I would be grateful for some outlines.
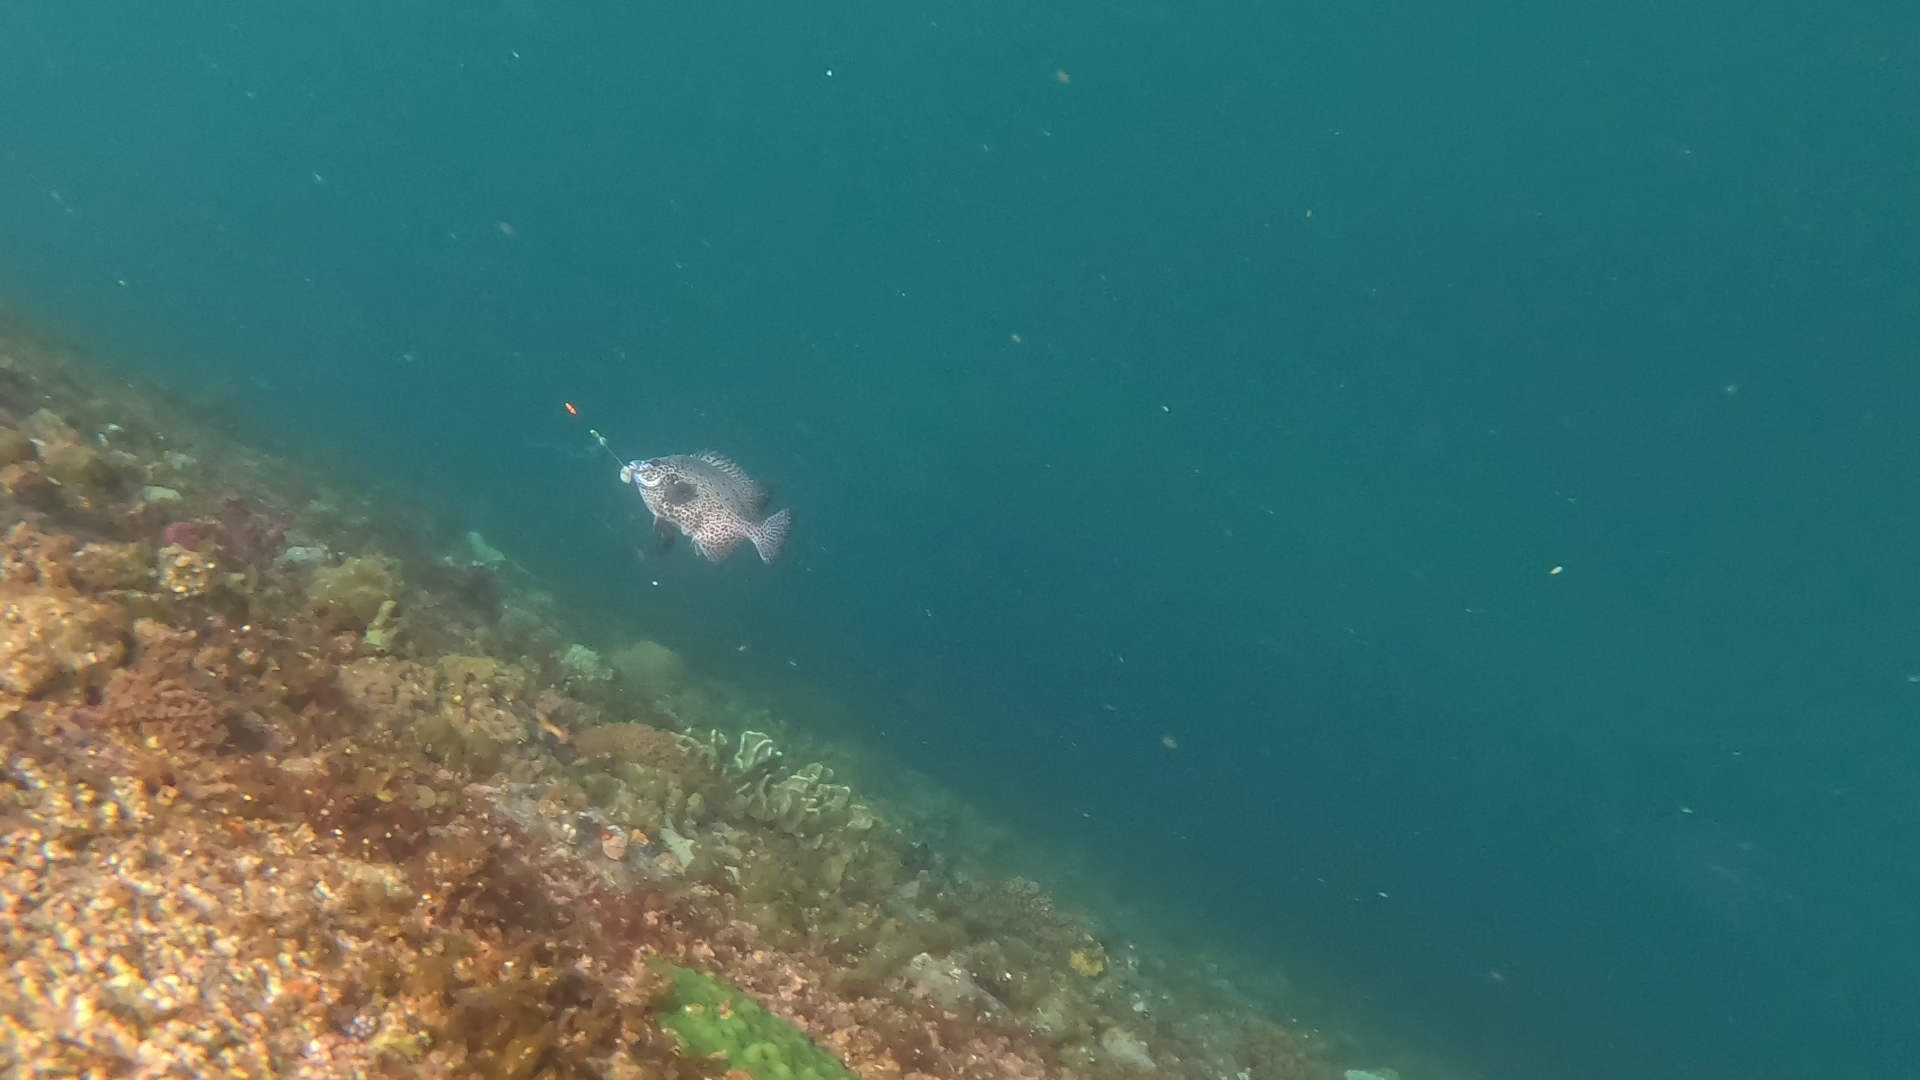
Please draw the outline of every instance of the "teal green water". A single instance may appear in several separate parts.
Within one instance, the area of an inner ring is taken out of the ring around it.
[[[0,23],[0,295],[182,392],[214,397],[261,436],[461,512],[585,612],[673,638],[715,671],[859,706],[837,723],[1116,880],[1155,917],[1204,927],[1253,968],[1280,964],[1317,995],[1498,1078],[1904,1076],[1920,1052],[1920,937],[1910,913],[1920,878],[1920,500],[1920,209],[1920,9],[1896,3],[1377,3],[1250,12],[1247,4],[416,3],[2,6]],[[782,564],[635,557],[644,524],[585,425],[628,457],[718,448],[776,486],[801,523]]]

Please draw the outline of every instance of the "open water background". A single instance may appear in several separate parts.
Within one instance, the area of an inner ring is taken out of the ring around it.
[[[0,3],[0,293],[21,310],[293,450],[461,512],[585,613],[675,641],[706,667],[800,699],[845,701],[836,729],[941,779],[1165,925],[1292,978],[1300,996],[1500,1078],[1903,1076],[1920,1056],[1920,840],[1920,433],[1920,7],[1892,2],[1237,3],[751,2],[36,3]],[[635,557],[637,503],[583,431],[591,423],[626,457],[719,448],[777,486],[802,526],[779,566]]]

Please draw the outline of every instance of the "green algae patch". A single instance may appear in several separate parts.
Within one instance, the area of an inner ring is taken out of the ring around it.
[[[757,1080],[859,1080],[856,1075],[791,1024],[774,1015],[737,988],[717,978],[663,962],[656,967],[672,976],[672,992],[661,1002],[656,1015],[661,1028],[673,1034],[689,1057],[712,1059],[722,1055],[728,1068],[745,1070]]]

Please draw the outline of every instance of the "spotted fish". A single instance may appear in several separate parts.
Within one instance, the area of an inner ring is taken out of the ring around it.
[[[621,469],[621,482],[634,484],[654,517],[655,530],[668,545],[677,533],[688,537],[703,557],[716,564],[725,560],[743,540],[751,540],[764,562],[771,563],[779,556],[793,521],[790,508],[767,515],[772,492],[756,482],[728,458],[711,451],[631,461]]]

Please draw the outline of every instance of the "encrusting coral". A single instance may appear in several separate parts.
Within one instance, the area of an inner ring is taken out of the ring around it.
[[[685,661],[669,648],[649,640],[642,640],[626,646],[612,654],[609,662],[614,677],[622,691],[650,700],[667,698],[683,687],[688,679]]]
[[[399,568],[393,559],[381,555],[349,557],[338,566],[319,569],[314,574],[307,593],[315,614],[325,625],[335,629],[365,631],[381,614],[383,606],[396,598],[400,588]]]
[[[44,692],[63,679],[82,686],[92,685],[120,662],[126,649],[122,640],[128,621],[123,610],[78,594],[35,589],[7,581],[0,584],[0,690],[26,698]]]
[[[1181,1015],[1123,947],[1058,908],[1035,886],[956,870],[769,715],[694,677],[678,654],[649,641],[597,654],[551,623],[553,603],[515,584],[490,603],[470,603],[469,579],[435,575],[476,546],[326,491],[139,398],[108,399],[77,364],[0,333],[0,852],[0,1071],[25,1075],[731,1080],[1085,1080],[1150,1072],[1170,1080],[1329,1080],[1334,1075],[1312,1038],[1218,997]]]

